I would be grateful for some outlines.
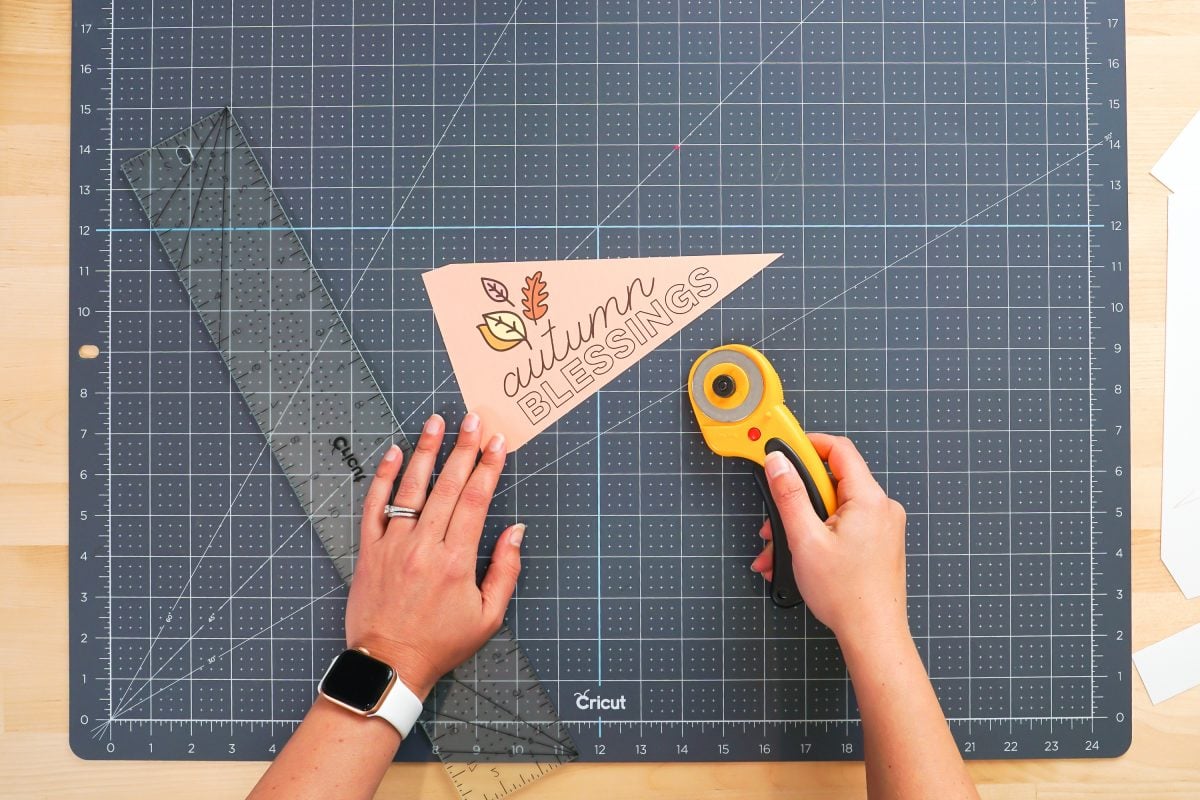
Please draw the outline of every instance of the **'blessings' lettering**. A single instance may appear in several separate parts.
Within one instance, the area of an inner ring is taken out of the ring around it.
[[[572,326],[546,325],[540,333],[541,342],[533,342],[536,351],[503,376],[503,392],[514,399],[530,423],[538,423],[600,377],[626,366],[623,362],[635,353],[638,347],[671,330],[675,316],[688,313],[702,300],[718,292],[719,282],[705,266],[690,271],[685,283],[675,283],[657,293],[655,279],[634,278],[619,296],[611,296]]]

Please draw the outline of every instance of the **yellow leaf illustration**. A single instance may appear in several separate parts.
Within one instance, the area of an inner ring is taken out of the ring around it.
[[[477,326],[486,344],[492,349],[499,352],[504,352],[514,347],[519,344],[521,340],[511,341],[504,341],[499,339],[493,335],[486,324],[481,324]]]
[[[493,350],[503,351],[509,349],[519,343],[525,341],[528,347],[525,324],[519,315],[513,312],[500,310],[483,314],[484,325],[478,326],[485,340]]]

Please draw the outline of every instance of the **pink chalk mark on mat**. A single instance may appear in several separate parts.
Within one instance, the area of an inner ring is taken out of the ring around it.
[[[484,443],[496,432],[504,434],[510,451],[521,447],[778,258],[778,253],[675,257],[452,264],[426,272],[422,276],[466,406],[480,414]]]

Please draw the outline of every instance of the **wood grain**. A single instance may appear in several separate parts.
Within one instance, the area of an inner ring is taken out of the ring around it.
[[[64,0],[0,0],[0,521],[0,795],[24,798],[82,796],[95,798],[168,795],[176,799],[238,796],[250,788],[263,765],[79,761],[67,746],[66,544],[67,242],[70,4]],[[1133,486],[1134,646],[1141,647],[1200,619],[1200,601],[1185,601],[1158,559],[1166,191],[1148,175],[1148,168],[1200,105],[1200,18],[1193,0],[1128,0],[1128,39],[1131,277]],[[1134,739],[1126,757],[1109,761],[983,762],[970,767],[989,800],[1082,800],[1096,798],[1196,798],[1200,790],[1200,689],[1153,708],[1135,677]],[[522,793],[523,798],[590,797],[655,798],[674,796],[728,800],[788,796],[832,800],[865,795],[860,764],[745,764],[576,765]],[[393,766],[380,796],[455,797],[437,765]]]

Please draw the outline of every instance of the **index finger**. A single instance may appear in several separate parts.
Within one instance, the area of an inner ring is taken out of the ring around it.
[[[883,490],[875,479],[869,467],[851,440],[845,437],[816,433],[808,433],[809,438],[820,457],[829,464],[830,470],[837,483],[837,492],[840,501],[844,502],[853,498],[877,493],[882,494]]]

